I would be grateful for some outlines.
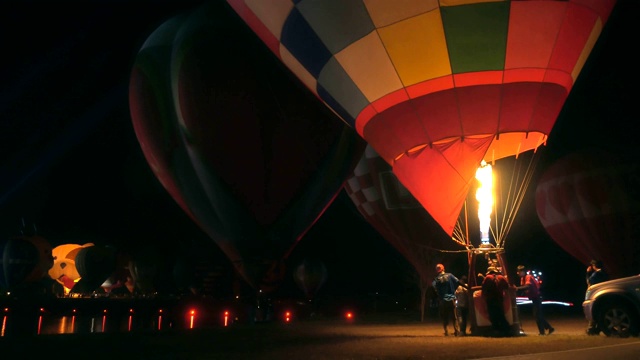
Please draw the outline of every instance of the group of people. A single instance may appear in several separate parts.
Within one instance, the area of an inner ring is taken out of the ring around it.
[[[445,336],[449,335],[448,327],[451,322],[455,336],[466,336],[469,312],[469,286],[464,275],[459,278],[450,273],[446,272],[443,264],[436,264],[436,277],[432,283],[439,300],[439,315],[442,321]],[[499,267],[491,263],[485,275],[479,274],[481,282],[481,293],[486,305],[489,319],[495,336],[511,336],[515,334],[505,315],[504,308],[505,297],[511,286]],[[541,306],[541,299],[538,280],[526,271],[524,266],[520,265],[517,270],[520,278],[520,286],[512,286],[517,290],[522,290],[532,302],[533,312],[540,335],[552,334],[555,330],[544,317]]]
[[[504,299],[510,288],[520,291],[531,301],[533,314],[540,336],[549,335],[556,330],[545,318],[542,308],[542,300],[539,280],[522,265],[517,266],[517,273],[519,277],[519,285],[510,285],[507,279],[502,273],[502,269],[494,263],[490,263],[486,275],[478,274],[478,279],[481,284],[481,293],[486,305],[491,328],[496,336],[513,336],[514,332],[505,315],[504,308]],[[438,298],[438,310],[445,336],[449,335],[448,327],[451,322],[455,336],[466,336],[469,313],[470,296],[467,278],[464,274],[459,278],[450,273],[446,272],[443,264],[436,264],[436,277],[432,283]],[[586,271],[587,287],[608,280],[609,276],[604,270],[600,260],[592,260]],[[592,335],[597,335],[601,332],[594,321],[588,323],[587,334]]]

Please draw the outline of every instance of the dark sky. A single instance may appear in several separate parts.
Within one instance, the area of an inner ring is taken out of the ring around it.
[[[211,243],[162,188],[149,169],[137,143],[129,113],[127,89],[130,71],[136,53],[149,34],[170,17],[201,3],[193,0],[169,1],[4,1],[0,7],[0,27],[3,35],[0,104],[0,236],[7,237],[18,234],[23,219],[54,244],[96,242],[123,244],[146,241],[163,248],[192,243]],[[541,151],[540,170],[562,155],[581,148],[603,147],[633,159],[637,156],[635,133],[638,117],[636,109],[637,52],[639,1],[621,0],[569,97],[546,146]],[[406,267],[401,258],[357,213],[346,194],[342,194],[302,240],[291,258],[300,260],[306,252],[322,253],[331,274],[342,273],[341,279],[328,282],[327,287],[349,286],[360,291],[398,291],[405,286]],[[561,288],[570,277],[582,281],[583,266],[559,248],[547,237],[538,220],[530,189],[528,198],[522,206],[507,248],[510,264],[523,263],[545,269],[550,286]],[[214,245],[209,250],[224,264],[224,259]]]

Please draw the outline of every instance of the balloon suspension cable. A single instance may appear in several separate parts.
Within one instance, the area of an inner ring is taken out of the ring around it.
[[[512,173],[509,182],[509,187],[502,191],[496,191],[496,200],[493,204],[493,213],[492,220],[493,224],[489,230],[495,243],[495,248],[500,249],[505,249],[506,238],[512,227],[517,213],[524,199],[526,191],[530,184],[539,158],[539,152],[534,152],[530,154],[529,159],[526,159],[527,156],[521,156],[517,159],[510,159],[513,163]],[[468,217],[467,208],[467,202],[465,200],[463,210],[455,225],[452,236],[453,241],[465,247],[467,252],[472,253],[485,248],[489,245],[494,248],[494,245],[486,244],[476,247],[470,242]],[[496,188],[500,189],[500,183],[498,180]],[[502,197],[506,192],[506,198]],[[498,163],[498,168],[502,165]],[[506,159],[501,162],[504,164]]]
[[[494,214],[501,214],[501,218],[495,217],[495,227],[491,226],[491,232],[498,248],[505,248],[506,238],[512,227],[519,209],[524,199],[527,189],[531,182],[537,163],[539,159],[538,152],[533,152],[530,157],[525,170],[523,171],[523,162],[518,159],[514,161],[513,171],[510,179],[506,199],[502,202],[502,196],[498,196],[498,201],[494,202]]]

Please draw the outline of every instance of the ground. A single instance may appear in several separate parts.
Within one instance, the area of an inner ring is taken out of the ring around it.
[[[551,314],[548,319],[557,331],[549,336],[538,336],[531,314],[526,312],[522,313],[522,325],[526,335],[514,338],[493,338],[473,336],[463,337],[445,337],[437,319],[429,318],[423,323],[403,315],[393,316],[369,316],[363,319],[357,317],[350,321],[338,318],[310,320],[295,319],[290,323],[276,322],[252,324],[236,324],[226,327],[180,331],[113,333],[46,335],[23,337],[0,337],[0,351],[26,357],[46,354],[49,359],[68,358],[71,353],[98,359],[252,359],[442,359],[455,360],[542,353],[556,351],[636,343],[640,342],[638,338],[610,338],[603,336],[589,336],[585,335],[586,321],[577,311]],[[546,354],[541,356],[553,359],[553,355]],[[608,359],[616,359],[613,353]]]

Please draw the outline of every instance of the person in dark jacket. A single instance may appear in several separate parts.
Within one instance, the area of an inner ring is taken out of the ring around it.
[[[602,282],[610,280],[608,274],[604,271],[602,263],[600,260],[592,260],[587,268],[586,273],[586,279],[588,287],[596,284]],[[586,333],[589,335],[599,335],[600,331],[601,331],[598,327],[596,322],[590,319]]]
[[[586,272],[586,277],[587,285],[589,286],[605,281],[609,280],[608,274],[604,271],[602,263],[600,260],[592,260],[589,265]]]
[[[449,322],[452,322],[455,337],[456,336],[460,335],[458,324],[455,311],[455,292],[458,286],[461,285],[468,288],[468,285],[461,283],[453,274],[445,272],[445,267],[441,264],[436,264],[436,270],[437,274],[432,284],[435,289],[438,296],[439,304],[439,314],[442,321],[445,336],[449,336],[448,327]]]

